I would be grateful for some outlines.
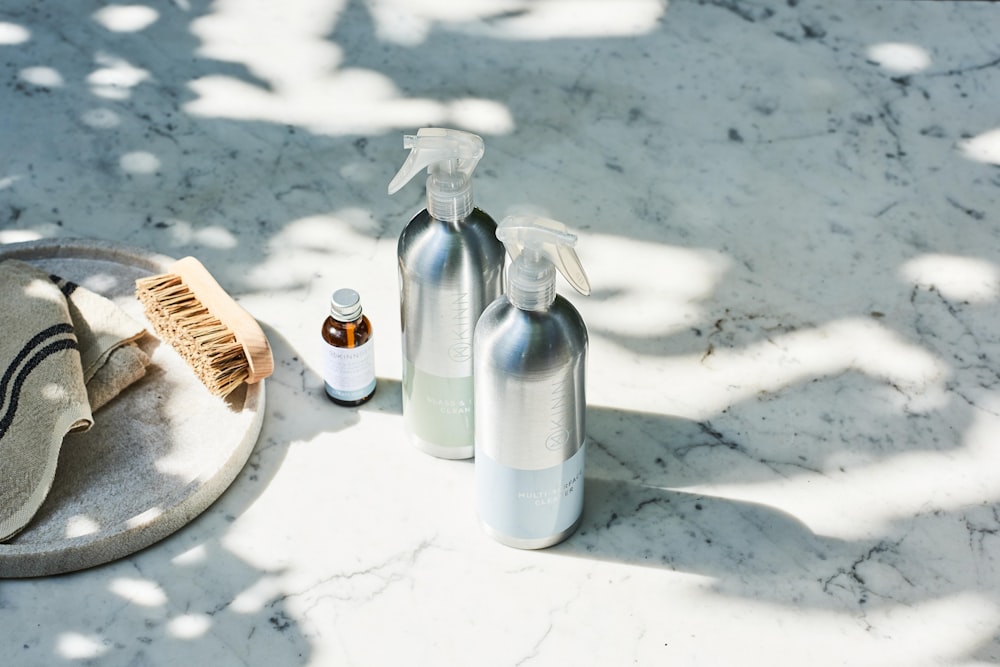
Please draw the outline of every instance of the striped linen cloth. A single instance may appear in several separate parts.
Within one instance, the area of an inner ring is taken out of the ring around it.
[[[0,542],[12,538],[30,522],[51,489],[63,440],[69,432],[88,430],[93,424],[95,411],[144,374],[150,358],[134,343],[145,333],[143,326],[121,311],[114,303],[82,287],[49,274],[29,264],[15,260],[0,261]]]

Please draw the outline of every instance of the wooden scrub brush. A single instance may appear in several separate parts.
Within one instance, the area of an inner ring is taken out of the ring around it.
[[[243,383],[255,383],[269,376],[274,366],[270,345],[258,322],[229,296],[195,257],[186,257],[173,263],[164,274],[137,279],[136,294],[155,333],[174,348],[195,372],[211,393],[224,398]]]

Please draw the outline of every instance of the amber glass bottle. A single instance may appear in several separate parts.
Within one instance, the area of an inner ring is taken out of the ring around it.
[[[326,395],[335,403],[346,406],[357,406],[367,401],[374,395],[376,386],[372,332],[372,326],[368,318],[363,314],[359,295],[354,289],[336,289],[331,298],[330,314],[324,322],[321,331],[323,342],[323,372]]]

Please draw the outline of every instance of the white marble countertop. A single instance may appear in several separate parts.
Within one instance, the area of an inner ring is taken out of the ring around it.
[[[401,0],[189,0],[125,5],[8,0],[0,10],[0,241],[89,236],[176,256],[196,254],[267,328],[277,357],[262,433],[248,465],[227,493],[186,528],[133,557],[83,572],[43,579],[0,581],[0,664],[7,665],[906,665],[982,665],[1000,662],[1000,8],[992,3],[705,0],[405,2]],[[472,503],[473,463],[431,459],[403,441],[395,239],[424,196],[416,183],[390,199],[385,186],[405,156],[400,135],[427,124],[480,132],[488,145],[476,179],[477,202],[496,217],[527,209],[562,220],[581,232],[578,249],[595,289],[591,298],[571,296],[590,326],[587,496],[583,526],[568,542],[536,553],[495,544],[479,528]],[[325,400],[318,372],[319,329],[333,288],[358,288],[376,331],[378,392],[362,409],[340,409]]]

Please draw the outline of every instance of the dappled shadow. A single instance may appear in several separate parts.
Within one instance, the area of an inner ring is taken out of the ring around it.
[[[864,616],[879,600],[913,604],[976,592],[1000,606],[993,578],[997,520],[987,441],[996,427],[997,274],[995,214],[1000,184],[994,160],[995,21],[961,18],[936,2],[913,10],[893,5],[845,21],[834,9],[800,3],[687,2],[630,3],[641,10],[596,23],[559,14],[559,3],[466,6],[458,16],[393,3],[317,2],[271,18],[233,2],[190,0],[156,6],[156,19],[139,30],[113,30],[93,17],[99,3],[74,5],[73,20],[39,3],[21,2],[0,11],[0,19],[29,31],[26,40],[2,46],[11,74],[5,104],[10,120],[0,146],[8,158],[0,174],[0,232],[47,236],[98,236],[174,255],[197,254],[232,293],[273,305],[268,329],[278,361],[261,439],[245,474],[226,497],[231,512],[247,512],[274,478],[290,444],[354,427],[367,411],[398,415],[398,378],[380,376],[377,397],[356,411],[330,411],[309,353],[313,321],[302,315],[333,282],[365,282],[387,302],[367,302],[386,333],[395,325],[393,241],[424,195],[415,185],[390,198],[385,187],[404,156],[398,135],[426,124],[451,124],[484,134],[487,150],[476,179],[477,200],[496,217],[523,208],[546,214],[582,231],[579,252],[596,289],[590,300],[576,299],[593,336],[592,393],[603,406],[591,411],[586,520],[577,536],[551,551],[706,575],[719,593]],[[235,561],[231,594],[271,576],[242,562],[221,544],[204,546],[207,558]],[[981,659],[996,659],[996,643],[978,649]],[[258,625],[284,625],[257,610]],[[243,618],[226,608],[235,635]],[[170,599],[188,584],[170,581]]]
[[[7,580],[0,584],[0,602],[7,611],[31,616],[31,624],[18,624],[19,634],[0,643],[0,653],[8,664],[87,665],[95,661],[108,665],[129,664],[169,656],[170,661],[202,662],[210,655],[214,665],[245,665],[264,654],[283,664],[297,664],[309,660],[308,648],[283,596],[273,594],[282,571],[265,571],[233,554],[215,539],[197,543],[194,531],[182,530],[154,548],[108,565],[46,579],[47,585],[59,594],[36,596],[31,593],[38,580]],[[222,530],[225,523],[211,510],[197,521],[215,523]],[[87,614],[87,610],[116,609],[112,616]],[[33,602],[29,611],[15,602],[32,596]],[[211,581],[211,597],[204,587]]]
[[[875,609],[946,599],[972,591],[1000,601],[995,567],[991,554],[1000,544],[1000,502],[979,490],[957,499],[951,511],[926,507],[933,490],[929,484],[913,491],[904,488],[915,481],[891,474],[892,460],[898,457],[912,463],[912,445],[891,453],[873,442],[839,443],[829,455],[861,459],[886,458],[884,477],[867,480],[863,467],[849,469],[787,450],[783,455],[763,443],[757,448],[753,443],[761,434],[723,434],[712,423],[594,406],[588,412],[589,447],[584,521],[576,534],[550,552],[709,576],[718,593],[823,609],[849,610],[862,616]],[[779,483],[791,497],[802,493],[811,496],[808,507],[738,499],[741,494],[753,497],[753,486],[768,482]],[[963,466],[954,462],[951,469],[934,455],[926,460],[943,478],[957,478]],[[802,491],[796,491],[794,477],[811,472]],[[829,480],[856,476],[849,488]],[[718,494],[734,483],[739,485],[732,496]],[[830,523],[831,515],[845,516],[846,524]],[[799,450],[804,454],[817,455],[816,447]],[[966,466],[977,465],[971,456]]]

